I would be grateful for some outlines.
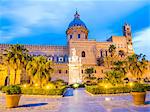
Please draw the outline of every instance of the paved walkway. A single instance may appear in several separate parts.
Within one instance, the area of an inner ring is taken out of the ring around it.
[[[146,98],[147,104],[143,106],[136,106],[132,104],[130,95],[120,96],[91,96],[84,91],[84,89],[78,89],[74,90],[74,95],[72,96],[65,97],[59,98],[55,98],[35,96],[22,96],[21,99],[20,103],[20,107],[18,108],[9,109],[5,108],[5,100],[4,96],[0,96],[0,112],[150,112],[150,94],[148,94]]]

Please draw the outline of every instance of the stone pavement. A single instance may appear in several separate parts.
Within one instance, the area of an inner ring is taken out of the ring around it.
[[[136,106],[132,104],[132,100],[130,95],[116,96],[91,96],[84,91],[84,89],[77,89],[75,90],[74,91],[74,96],[63,97],[59,98],[59,97],[54,98],[43,96],[27,96],[23,95],[21,98],[20,103],[18,108],[14,108],[10,109],[5,108],[5,98],[2,94],[2,96],[0,96],[0,112],[150,112],[150,94],[149,92],[146,98],[146,105],[142,106]]]

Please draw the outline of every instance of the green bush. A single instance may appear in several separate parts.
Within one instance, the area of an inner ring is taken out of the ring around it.
[[[91,93],[94,94],[111,94],[126,93],[130,93],[132,91],[143,91],[144,88],[144,91],[150,91],[150,85],[142,84],[144,85],[140,85],[138,86],[136,85],[132,87],[134,88],[132,88],[129,86],[113,86],[109,88],[106,88],[102,86],[86,86],[86,90]]]
[[[20,86],[16,85],[9,85],[11,86],[6,86],[2,88],[2,92],[7,94],[8,95],[17,94],[21,94],[21,90]]]
[[[132,92],[142,92],[146,91],[146,89],[147,87],[142,84],[137,83],[133,85],[135,86],[132,87]]]
[[[63,88],[55,89],[49,89],[35,88],[21,88],[23,94],[34,95],[63,95],[64,90],[65,92],[65,87],[61,87]]]
[[[143,84],[145,88],[146,91],[150,91],[150,84]]]
[[[0,91],[1,91],[4,86],[0,86]]]
[[[56,80],[51,82],[52,83],[55,85],[55,88],[59,88],[57,89],[64,87],[62,86],[66,86],[67,85],[65,81],[61,79]]]

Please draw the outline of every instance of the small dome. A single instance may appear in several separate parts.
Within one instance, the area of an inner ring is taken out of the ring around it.
[[[86,25],[85,24],[81,19],[80,21],[80,16],[76,10],[76,14],[74,16],[74,20],[70,22],[69,27],[68,25],[68,29],[74,26],[81,26],[87,29]]]

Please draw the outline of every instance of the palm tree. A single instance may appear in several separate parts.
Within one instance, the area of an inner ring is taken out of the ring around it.
[[[119,60],[118,55],[115,55],[115,54],[111,56],[110,55],[104,58],[104,66],[108,69],[112,69],[114,65],[114,63],[118,61]]]
[[[119,72],[121,76],[122,77],[120,77],[122,81],[124,80],[126,75],[128,71],[127,64],[128,63],[124,60],[125,61],[119,61],[115,62],[114,61],[113,70]]]
[[[100,66],[104,65],[104,58],[102,57],[98,58],[97,59],[97,65]]]
[[[148,62],[145,57],[146,56],[141,54],[139,55],[133,54],[133,55],[128,57],[128,69],[129,71],[133,76],[134,77],[136,78],[139,83],[141,80],[141,79],[147,70],[148,68]]]
[[[11,53],[6,53],[6,51],[3,55],[2,53],[2,63],[7,69],[8,83],[6,84],[10,85],[10,63],[9,65],[10,60],[12,57]]]
[[[122,74],[120,72],[113,70],[109,70],[111,71],[108,71],[104,74],[106,74],[104,78],[105,80],[103,81],[107,81],[105,82],[112,84],[114,86],[118,84],[119,84],[123,83],[122,78]]]
[[[88,74],[89,79],[91,76],[91,74],[95,73],[94,72],[94,68],[90,67],[92,68],[89,68],[85,69],[85,74]]]
[[[104,65],[107,69],[111,69],[113,66],[114,62],[118,61],[118,56],[116,54],[116,49],[115,45],[112,44],[112,46],[111,44],[108,50],[110,54],[111,55],[106,56],[104,59]]]
[[[124,76],[126,75],[127,71],[126,61],[116,61],[118,62],[114,62],[114,64],[113,69],[119,72]]]
[[[115,53],[116,51],[116,46],[112,44],[113,45],[110,45],[108,50],[111,55],[112,58]]]
[[[49,61],[45,58],[47,57],[41,56],[36,56],[38,57],[33,57],[31,61],[28,62],[26,69],[27,72],[30,77],[30,82],[31,84],[37,82],[39,82],[37,83],[41,86],[39,87],[43,86],[43,82],[46,81],[44,82],[48,82],[50,78],[50,75],[53,71],[52,65],[52,61]]]
[[[14,79],[13,84],[16,84],[16,79],[17,71],[21,69],[22,69],[23,65],[24,66],[26,59],[27,54],[28,52],[26,48],[22,45],[16,44],[17,45],[12,45],[6,50],[5,51],[3,55],[3,61],[5,64],[6,66],[7,64],[8,71],[8,75],[10,78],[10,69],[11,67],[14,71]]]

